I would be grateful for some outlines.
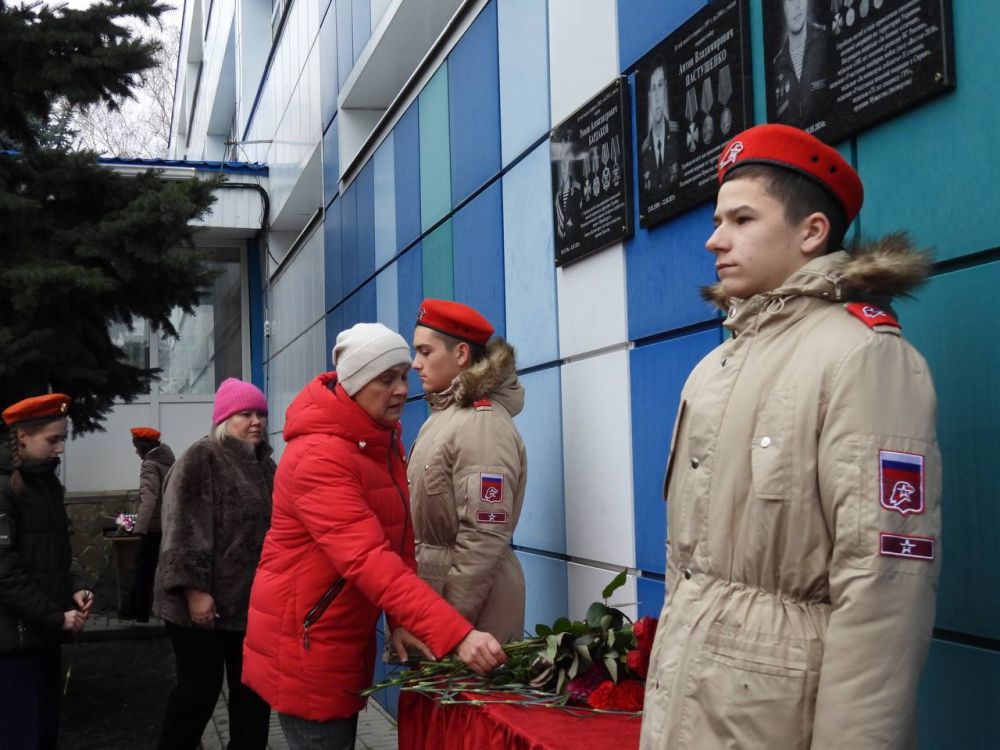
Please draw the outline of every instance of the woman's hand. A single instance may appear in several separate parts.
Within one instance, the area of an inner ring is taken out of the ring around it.
[[[187,598],[190,618],[195,625],[199,627],[210,629],[214,628],[215,622],[218,616],[215,606],[214,598],[209,593],[193,589],[187,589],[185,593]]]
[[[427,659],[432,661],[436,659],[432,651],[419,639],[401,626],[397,626],[392,630],[391,637],[392,649],[401,661],[407,661],[409,658],[410,648],[415,649]]]
[[[499,642],[490,634],[482,631],[472,630],[460,643],[456,649],[456,653],[459,659],[475,672],[484,673],[491,671],[505,662],[507,658]]]
[[[81,632],[83,630],[86,620],[86,616],[82,612],[75,610],[64,611],[64,621],[62,626],[62,630],[70,632],[74,634]]]

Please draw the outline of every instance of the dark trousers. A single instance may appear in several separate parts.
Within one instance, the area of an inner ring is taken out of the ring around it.
[[[325,721],[312,721],[292,716],[288,714],[278,713],[279,721],[290,750],[354,750],[356,740],[358,719],[357,714],[350,718]]]
[[[177,668],[177,684],[170,693],[158,748],[162,750],[192,750],[198,747],[205,728],[213,713],[221,689],[224,672],[229,686],[229,719],[230,737],[229,750],[265,750],[267,743],[270,709],[267,703],[241,683],[243,631],[210,630],[177,626],[167,621],[166,627],[174,649]]]
[[[45,649],[22,653],[0,654],[0,747],[4,750],[52,750],[56,748],[58,733],[59,703],[62,676],[60,647],[56,645]]]
[[[133,615],[137,620],[148,621],[153,597],[154,578],[157,565],[162,536],[161,532],[148,532],[140,539],[136,557],[136,565],[134,582],[131,592],[129,606],[129,614]]]

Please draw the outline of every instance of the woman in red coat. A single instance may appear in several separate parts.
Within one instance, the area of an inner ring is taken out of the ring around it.
[[[339,335],[333,355],[337,373],[324,373],[305,387],[288,408],[284,432],[287,445],[276,474],[272,520],[252,589],[244,656],[243,681],[277,710],[291,750],[354,748],[358,712],[364,703],[357,693],[370,685],[375,657],[375,626],[382,611],[386,611],[394,650],[405,658],[407,648],[431,659],[453,651],[476,671],[488,671],[506,660],[497,640],[475,629],[417,576],[407,483],[398,421],[406,398],[410,354],[405,339],[380,324],[359,324]]]

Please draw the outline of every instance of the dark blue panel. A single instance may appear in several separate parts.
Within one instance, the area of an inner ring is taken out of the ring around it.
[[[499,78],[496,3],[492,2],[487,5],[449,55],[448,68],[449,108],[449,130],[451,141],[451,175],[452,201],[455,206],[500,170],[501,161]]]
[[[321,3],[321,11],[324,15],[321,25],[318,43],[320,56],[321,121],[321,125],[324,129],[336,113],[339,90],[337,51],[337,34],[336,11],[334,3]]]
[[[682,387],[692,369],[703,356],[720,342],[719,330],[713,329],[637,348],[630,352],[634,502],[635,512],[636,566],[641,570],[665,573],[665,559],[666,507],[662,496],[664,472],[668,455],[671,432]]]
[[[422,399],[408,402],[404,407],[402,418],[402,428],[404,446],[408,454],[419,431],[426,418],[427,414],[426,402]]]
[[[1000,724],[997,719],[1000,708],[1000,654],[994,651],[933,640],[918,694],[918,732],[921,748],[933,748],[971,750],[994,750],[1000,746]]]
[[[342,0],[342,2],[352,2],[353,44],[353,60],[357,61],[371,35],[371,0]]]
[[[396,207],[396,237],[397,249],[403,249],[419,236],[421,231],[419,154],[419,124],[417,102],[415,101],[402,116],[394,128],[395,193]]]
[[[381,682],[401,671],[402,667],[386,664],[380,657],[383,652],[385,641],[386,625],[384,615],[380,620],[376,629],[376,656],[374,673],[376,682]],[[398,702],[400,691],[400,687],[394,687],[379,692],[373,698],[394,717],[398,717]]]
[[[342,215],[342,228],[341,232],[342,244],[343,294],[348,296],[359,284],[358,250],[357,195],[357,183],[356,181],[346,189],[340,200]]]
[[[335,0],[335,4],[337,27],[337,44],[338,78],[340,87],[342,87],[351,71],[354,63],[352,13],[351,0]]]
[[[335,200],[326,208],[323,231],[324,235],[325,302],[324,309],[328,310],[338,303],[343,296],[341,216],[341,200]]]
[[[336,342],[337,335],[344,330],[342,308],[338,307],[326,315],[326,350],[328,353],[332,351]],[[329,362],[325,362],[325,366],[331,366]]]
[[[670,2],[649,2],[649,0],[618,0],[618,24],[620,69],[624,71],[646,52],[654,46],[706,4],[705,0],[670,0]]]
[[[360,299],[359,294],[355,293],[350,296],[343,301],[340,307],[343,323],[345,329],[349,328],[359,322],[362,322],[360,314]]]
[[[374,194],[374,160],[369,160],[360,173],[355,183],[357,187],[357,232],[358,284],[373,275],[375,268],[375,217]]]
[[[324,134],[322,155],[323,163],[323,173],[324,205],[328,205],[336,196],[339,190],[339,147],[338,134],[339,128],[338,121],[336,117]]]
[[[359,322],[377,322],[378,317],[377,304],[376,281],[372,281],[364,285],[356,295],[357,299]]]
[[[263,390],[265,385],[263,358],[264,346],[264,309],[266,304],[262,281],[261,251],[258,239],[248,239],[247,244],[247,281],[249,301],[249,315],[251,374],[251,382]]]
[[[453,233],[454,299],[476,308],[492,323],[498,335],[505,336],[504,262],[503,249],[503,219],[501,182],[497,181],[454,215],[452,221]]]
[[[648,578],[638,578],[637,583],[638,613],[640,617],[647,616],[660,617],[665,596],[665,586],[663,582]]]
[[[408,341],[412,342],[412,333],[418,310],[423,299],[422,258],[422,247],[420,242],[398,259],[397,265],[398,271],[397,280],[398,286],[400,333]],[[411,395],[418,395],[423,393],[419,379],[415,372],[411,371],[409,377],[410,386],[409,391]]]

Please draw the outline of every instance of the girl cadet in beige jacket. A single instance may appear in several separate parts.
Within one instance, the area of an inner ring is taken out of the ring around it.
[[[415,365],[432,412],[414,442],[407,465],[419,574],[479,630],[489,632],[502,643],[523,637],[525,590],[522,569],[509,545],[521,511],[527,479],[527,459],[523,442],[511,418],[523,409],[524,390],[516,375],[514,349],[499,337],[491,338],[494,329],[477,311],[458,303],[440,300],[424,300],[414,335]]]
[[[699,362],[683,388],[665,481],[668,510],[667,597],[653,647],[640,746],[645,750],[848,748],[852,750],[904,748],[914,744],[915,694],[932,630],[939,563],[941,465],[935,434],[935,393],[925,359],[901,337],[898,322],[879,306],[921,284],[930,267],[925,255],[913,252],[899,237],[848,254],[842,250],[808,260],[780,283],[738,295],[732,290],[747,273],[747,239],[773,217],[760,210],[762,177],[724,181],[716,211],[717,230],[707,245],[716,256],[721,280],[715,298],[729,309],[725,325],[733,336]],[[801,132],[789,142],[781,130],[774,134],[780,148],[755,140],[754,129],[733,139],[748,162],[795,159],[854,172],[833,150]]]

